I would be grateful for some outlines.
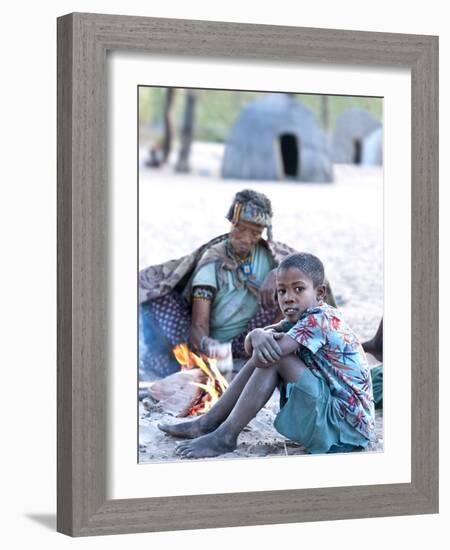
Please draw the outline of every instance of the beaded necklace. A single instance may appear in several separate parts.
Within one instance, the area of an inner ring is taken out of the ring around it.
[[[241,261],[239,267],[243,274],[247,277],[251,276],[253,272],[252,254],[250,253],[245,260]]]
[[[253,273],[253,259],[251,251],[244,260],[240,258],[240,257],[236,255],[229,241],[227,243],[227,250],[229,254],[238,264],[239,269],[245,277],[250,277]]]

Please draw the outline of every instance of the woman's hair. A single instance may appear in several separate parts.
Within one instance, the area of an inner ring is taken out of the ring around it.
[[[285,271],[292,267],[295,267],[304,273],[312,280],[314,288],[320,285],[324,284],[324,266],[320,259],[313,255],[308,253],[294,253],[284,258],[280,263],[278,267],[278,271]]]

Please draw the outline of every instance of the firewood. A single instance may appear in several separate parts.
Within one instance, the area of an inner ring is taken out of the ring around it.
[[[206,377],[201,370],[197,368],[193,368],[180,371],[165,378],[154,382],[148,389],[148,393],[154,400],[158,401],[164,411],[174,416],[181,417],[187,416],[190,411],[202,395],[203,391],[196,383],[205,383]]]

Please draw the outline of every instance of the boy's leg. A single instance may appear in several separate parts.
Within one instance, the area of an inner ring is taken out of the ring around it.
[[[280,377],[286,382],[297,382],[306,367],[294,353],[281,359],[277,363],[267,367],[255,369],[236,402],[234,407],[227,417],[217,429],[192,441],[180,444],[177,448],[178,454],[191,458],[214,456],[232,451],[236,448],[238,436],[242,430],[256,415],[266,403],[271,396],[276,387]]]
[[[174,424],[159,424],[158,427],[163,431],[175,437],[186,438],[195,438],[208,433],[214,430],[227,418],[237,401],[255,368],[254,365],[250,359],[233,379],[228,388],[209,412],[193,420]]]
[[[366,352],[371,353],[374,357],[380,361],[384,360],[383,359],[383,319],[381,319],[380,323],[376,332],[376,333],[372,339],[362,343],[363,348]]]
[[[242,392],[235,406],[223,424],[223,431],[227,431],[237,436],[242,430],[257,414],[270,398],[278,383],[280,378],[285,382],[297,382],[302,374],[305,367],[302,361],[293,353],[280,359],[276,364],[266,367],[257,368]]]

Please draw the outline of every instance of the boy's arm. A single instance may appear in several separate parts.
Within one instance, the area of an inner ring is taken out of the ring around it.
[[[254,355],[255,348],[264,348],[264,355],[273,359],[274,360],[279,358],[281,351],[274,337],[275,331],[270,330],[269,326],[264,328],[257,328],[248,333],[244,341],[244,348],[247,354],[250,356]]]
[[[285,332],[285,321],[283,320],[279,322],[265,327],[262,330],[269,332],[277,332],[275,333]],[[253,352],[253,346],[251,338],[251,333],[254,331],[250,331],[252,332],[248,333],[244,341],[244,349],[246,353],[250,356]]]
[[[282,333],[283,334],[277,334],[277,342],[281,350],[281,356],[283,357],[291,354],[297,351],[300,345],[295,339],[290,336],[286,334]]]
[[[280,322],[264,327],[263,330],[268,331],[280,333],[281,332],[286,332],[286,323],[283,319]]]
[[[282,333],[286,332],[290,328],[287,324],[285,320],[282,320],[277,323],[267,326],[262,329],[267,332],[278,333]],[[248,355],[252,355],[253,351],[253,346],[251,338],[251,331],[246,337],[244,343],[244,349]]]
[[[247,355],[252,356],[254,349],[252,339],[252,334],[257,330],[264,330],[262,329],[253,329],[255,330],[249,332],[246,337],[244,341],[244,349],[247,354]]]
[[[290,336],[280,333],[272,333],[270,336],[272,339],[276,339],[276,344],[278,345],[279,353],[278,357],[274,359],[268,356],[263,347],[259,345],[255,346],[252,356],[250,360],[254,366],[261,368],[268,368],[282,357],[292,354],[299,348],[300,344]],[[269,334],[265,335],[269,336]]]
[[[253,352],[253,347],[251,341],[250,334],[252,333],[248,333],[244,341],[244,349],[247,354],[247,355],[251,356]]]
[[[264,329],[256,329],[250,332],[247,336],[244,344],[246,352],[254,357],[264,366],[270,365],[279,360],[282,356],[287,355],[293,352],[298,348],[299,344],[292,338],[281,332],[270,330]]]

